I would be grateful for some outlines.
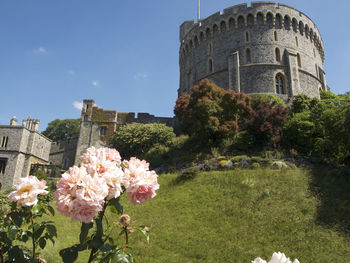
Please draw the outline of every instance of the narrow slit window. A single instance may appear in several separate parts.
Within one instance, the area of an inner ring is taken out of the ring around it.
[[[100,130],[100,136],[105,136],[107,131],[107,127],[101,127]]]
[[[277,62],[281,62],[281,56],[279,48],[276,48],[275,51],[275,57]]]
[[[245,34],[246,42],[249,42],[250,41],[249,32],[246,32]]]
[[[212,73],[213,71],[213,63],[212,59],[209,59],[208,62],[208,73]]]
[[[251,62],[251,52],[249,48],[247,49],[246,50],[246,64],[250,64]]]
[[[302,66],[300,54],[298,52],[297,57],[298,68],[299,66],[301,69]]]
[[[0,174],[5,174],[5,171],[7,163],[7,158],[0,158]]]
[[[298,37],[295,37],[295,41],[297,48],[299,46],[298,39]]]
[[[274,31],[274,40],[277,41],[278,41],[278,38],[277,31]]]

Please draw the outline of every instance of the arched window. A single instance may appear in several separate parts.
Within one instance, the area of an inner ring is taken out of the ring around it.
[[[254,18],[252,14],[249,14],[247,17],[247,23],[248,27],[253,27],[254,25]]]
[[[194,42],[195,47],[198,47],[199,45],[198,37],[196,36],[195,35]]]
[[[285,80],[283,74],[279,73],[277,74],[276,75],[275,79],[275,83],[276,93],[279,94],[286,94]]]
[[[259,26],[263,26],[264,24],[264,18],[262,13],[258,13],[257,16],[257,25]]]
[[[274,31],[274,40],[277,41],[278,41],[278,38],[277,31]]]
[[[302,67],[300,54],[298,52],[297,57],[298,68],[299,66],[301,68]]]
[[[304,25],[302,21],[300,21],[299,24],[299,31],[302,36],[304,32]]]
[[[251,52],[249,48],[247,48],[246,51],[246,57],[245,55],[246,60],[246,64],[250,64],[251,62]]]
[[[231,17],[229,20],[229,30],[233,30],[235,27],[235,22],[234,18]]]
[[[275,58],[277,62],[281,62],[281,56],[279,48],[276,48],[275,51]]]
[[[220,27],[221,33],[227,32],[226,31],[226,25],[225,21],[222,21],[220,25]]]
[[[206,38],[209,39],[211,35],[211,33],[210,28],[207,28],[206,31]]]
[[[294,18],[293,17],[292,23],[293,31],[296,32],[297,32],[298,28],[298,23],[296,19]]]
[[[282,18],[280,14],[276,14],[275,21],[275,26],[277,29],[281,29],[282,27]]]
[[[286,15],[284,18],[284,28],[287,30],[291,29],[290,28],[290,20],[289,16]]]
[[[299,46],[298,42],[298,38],[296,36],[295,38],[296,46],[298,47]]]
[[[243,16],[239,16],[238,19],[238,26],[239,28],[243,28],[245,25],[245,20]]]
[[[219,30],[219,27],[215,24],[214,23],[213,30],[213,34],[214,36],[218,34]]]
[[[214,60],[210,59],[208,61],[208,73],[212,73],[213,71],[213,61]]]
[[[273,25],[273,17],[272,13],[268,13],[266,17],[266,23],[268,27],[272,27]]]

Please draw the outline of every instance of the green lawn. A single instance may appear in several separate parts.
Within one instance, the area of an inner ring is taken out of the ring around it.
[[[320,170],[296,170],[278,171],[277,170],[243,170],[204,172],[192,179],[185,181],[176,181],[177,174],[160,175],[159,180],[160,188],[156,197],[140,206],[134,206],[123,197],[124,211],[130,215],[137,225],[147,225],[151,228],[150,244],[146,243],[144,239],[136,233],[131,234],[130,244],[133,248],[136,262],[147,263],[185,263],[250,262],[258,256],[268,260],[274,251],[281,251],[291,258],[298,258],[301,263],[350,262],[350,233],[349,229],[350,207],[350,178],[349,174],[333,174]],[[57,251],[78,242],[80,223],[74,222],[57,214],[55,218],[59,235],[56,245],[47,247],[42,256],[50,262],[61,262]],[[86,262],[87,253],[80,255],[78,262]],[[113,219],[110,213],[108,218]]]

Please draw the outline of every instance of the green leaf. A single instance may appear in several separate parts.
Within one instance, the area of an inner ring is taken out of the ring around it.
[[[80,240],[80,244],[83,244],[85,240],[88,235],[88,231],[93,227],[93,223],[82,223],[81,228],[80,237],[79,235]]]
[[[119,250],[119,253],[114,255],[111,259],[111,263],[134,263],[134,261],[131,255],[132,254],[126,253],[122,252],[124,251]]]
[[[119,198],[114,198],[109,201],[111,205],[112,204],[115,207],[119,214],[123,214],[123,207],[119,202]]]
[[[48,233],[52,236],[58,237],[57,236],[57,231],[55,226],[53,225],[46,225],[46,229]]]
[[[25,262],[25,260],[23,252],[18,246],[16,246],[12,247],[8,252],[8,254],[10,261],[11,262]]]
[[[72,263],[77,259],[78,255],[78,245],[74,245],[74,246],[61,250],[60,251],[59,253],[64,263]]]
[[[40,227],[35,230],[36,229],[34,227],[34,231],[35,229],[34,234],[33,235],[35,239],[39,238],[42,234],[45,228],[45,225],[43,224],[41,224]]]
[[[13,225],[9,227],[8,231],[8,235],[11,240],[14,240],[16,238],[18,231],[17,227],[14,225]]]
[[[40,206],[38,205],[36,205],[32,207],[32,213],[35,215],[39,214],[40,210]]]
[[[46,245],[46,241],[44,237],[41,237],[39,240],[39,245],[41,249],[45,249],[44,248]]]
[[[53,207],[49,205],[48,205],[47,209],[48,209],[52,216],[54,216],[55,215],[55,211]]]
[[[149,244],[149,231],[147,227],[143,226],[140,226],[136,228],[137,231],[143,235],[146,239]]]
[[[14,223],[19,227],[22,225],[23,221],[23,217],[18,213],[16,212],[14,212],[10,214],[11,217]]]
[[[29,238],[28,235],[27,231],[23,231],[21,235],[21,239],[23,242],[27,242]]]

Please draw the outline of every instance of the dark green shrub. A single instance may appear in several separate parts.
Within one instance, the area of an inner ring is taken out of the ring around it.
[[[193,179],[197,176],[200,171],[198,168],[189,168],[179,174],[176,179],[176,182],[180,182],[187,181]]]
[[[169,161],[170,158],[169,151],[170,148],[166,146],[157,144],[153,147],[145,154],[144,158],[150,163],[152,168],[155,168],[160,166],[166,162]]]
[[[175,134],[172,128],[165,125],[157,123],[147,124],[132,123],[121,127],[117,131],[111,138],[109,143],[111,147],[116,148],[120,153],[123,158],[127,159],[133,156],[140,158],[144,158],[144,156],[154,145],[158,144],[168,146],[172,145],[172,141],[175,137]]]

